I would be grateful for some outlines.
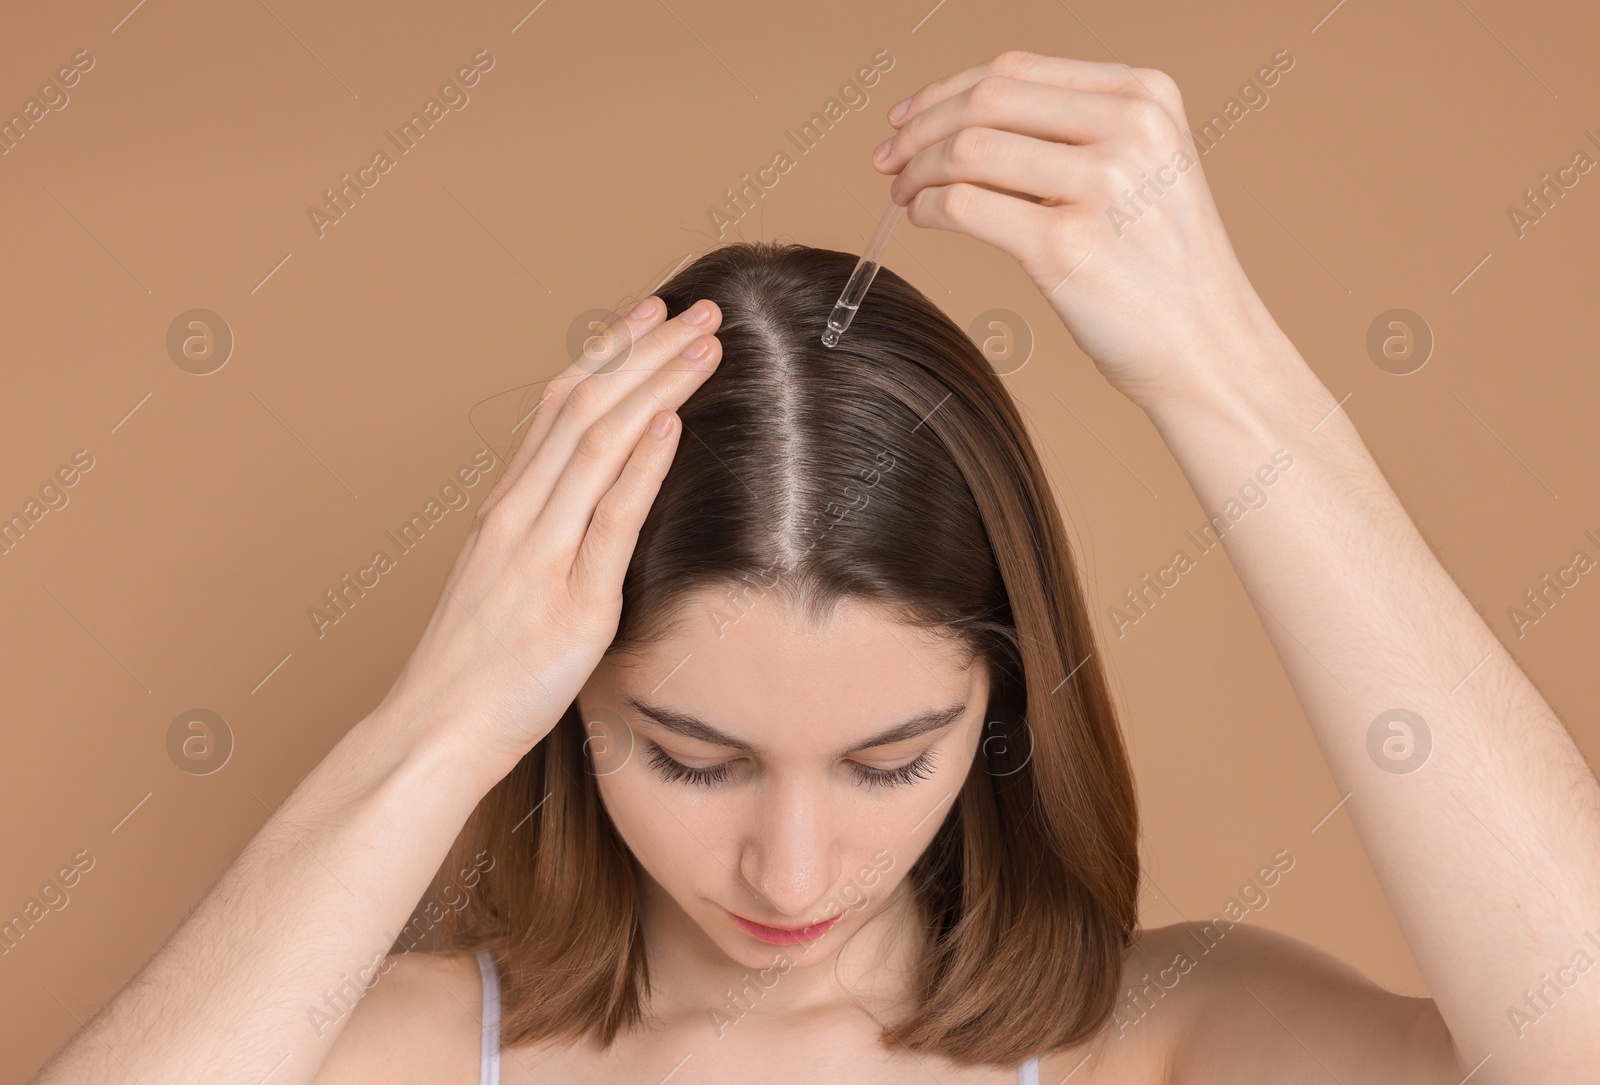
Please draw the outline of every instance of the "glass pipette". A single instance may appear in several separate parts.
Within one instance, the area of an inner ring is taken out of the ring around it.
[[[891,200],[888,208],[882,215],[876,230],[851,275],[828,320],[822,339],[825,346],[831,349],[838,344],[841,334],[848,328],[880,266],[880,256],[905,208]]]

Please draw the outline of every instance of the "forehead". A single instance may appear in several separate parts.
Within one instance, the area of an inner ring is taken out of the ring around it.
[[[947,634],[906,623],[891,611],[862,599],[844,599],[816,623],[778,592],[750,593],[730,603],[725,589],[707,589],[686,597],[672,633],[631,656],[608,659],[601,670],[621,695],[633,695],[698,716],[733,734],[766,745],[780,735],[814,734],[819,744],[841,744],[919,713],[976,696],[983,678],[981,662],[969,661],[965,647]]]

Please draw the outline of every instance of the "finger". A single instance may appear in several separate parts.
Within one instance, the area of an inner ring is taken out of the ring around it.
[[[680,356],[681,367],[663,371],[661,381],[646,382],[585,431],[554,484],[549,497],[535,517],[530,533],[539,535],[543,545],[555,546],[568,555],[578,550],[597,503],[614,486],[623,467],[622,456],[638,442],[648,423],[662,410],[677,410],[717,367],[721,357],[720,342],[713,336],[702,336],[690,344],[689,351],[704,348],[698,356]]]
[[[646,397],[658,398],[658,405],[677,409],[706,376],[705,358],[687,358],[681,353],[697,339],[716,343],[706,330],[717,327],[722,315],[710,299],[702,299],[692,306],[708,316],[702,323],[691,323],[678,316],[635,345],[625,370],[592,376],[574,386],[523,474],[500,501],[518,533],[534,523],[582,442],[589,453],[621,459],[627,451],[606,451],[603,447],[619,440],[618,427],[633,426],[629,444],[646,425],[639,408],[608,418],[617,404]]]
[[[512,464],[480,510],[480,517],[499,501],[515,501],[519,509],[510,514],[521,523],[529,523],[548,494],[550,482],[585,428],[614,404],[666,365],[682,364],[677,354],[693,339],[720,326],[721,310],[709,299],[700,300],[679,315],[657,325],[632,340],[622,369],[572,375],[571,367],[555,382],[528,424],[533,428],[527,439],[528,451]],[[542,452],[553,440],[556,447],[549,457],[558,466],[525,484]],[[707,316],[702,323],[689,320],[693,316]]]
[[[891,125],[900,128],[927,109],[967,90],[986,77],[999,76],[1025,80],[1078,90],[1130,94],[1153,94],[1153,84],[1124,64],[1042,56],[1031,52],[1013,50],[1001,53],[982,64],[929,84],[912,95],[904,113],[890,120]]]
[[[508,489],[513,486],[531,460],[570,388],[585,377],[608,367],[614,358],[631,348],[638,339],[657,327],[666,314],[665,306],[653,295],[643,300],[630,312],[614,320],[600,333],[585,340],[579,357],[558,375],[534,387],[538,400],[529,408],[525,396],[513,434],[515,442],[504,471],[477,510],[475,521],[480,521]]]
[[[937,103],[905,124],[880,153],[875,154],[874,165],[881,172],[896,172],[915,154],[970,127],[988,127],[1049,141],[1083,145],[1103,141],[1126,129],[1137,108],[1150,108],[1144,99],[1115,94],[1051,86],[1003,77],[990,77],[978,82],[961,93]]]
[[[1050,202],[1080,202],[1091,190],[1092,159],[1082,147],[1046,141],[993,128],[968,127],[912,156],[890,185],[891,195],[897,203],[908,204],[922,188],[967,181]]]
[[[660,434],[648,430],[635,446],[619,477],[595,506],[574,559],[569,580],[569,593],[576,598],[598,601],[618,599],[640,531],[674,457],[682,424],[673,411],[657,411],[652,420],[666,423],[666,433]]]
[[[917,226],[960,232],[986,242],[1016,258],[1030,273],[1059,246],[1059,223],[1062,212],[1011,195],[995,192],[967,182],[923,188],[907,207],[907,218]]]

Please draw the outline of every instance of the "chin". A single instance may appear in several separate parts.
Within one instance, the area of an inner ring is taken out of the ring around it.
[[[725,932],[714,940],[732,961],[755,977],[777,977],[789,972],[809,968],[831,960],[841,941],[831,937],[824,937],[808,944],[773,945],[764,943],[735,931],[731,936]]]

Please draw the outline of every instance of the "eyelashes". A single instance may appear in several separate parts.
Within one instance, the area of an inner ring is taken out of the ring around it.
[[[655,743],[646,741],[645,746],[646,759],[654,770],[668,783],[687,783],[708,788],[726,782],[731,769],[731,761],[705,769],[700,769],[685,765],[669,756]]]
[[[669,783],[680,783],[710,789],[727,782],[735,762],[727,762],[706,768],[697,768],[683,764],[670,756],[657,744],[648,741],[644,743],[646,759],[654,771]],[[905,786],[930,777],[937,760],[930,748],[909,762],[895,769],[880,769],[853,763],[852,770],[861,784],[869,789]]]
[[[915,783],[918,779],[925,779],[931,776],[936,759],[931,749],[924,752],[907,764],[894,769],[884,770],[856,764],[853,767],[859,779],[870,787],[883,786],[903,786]]]

